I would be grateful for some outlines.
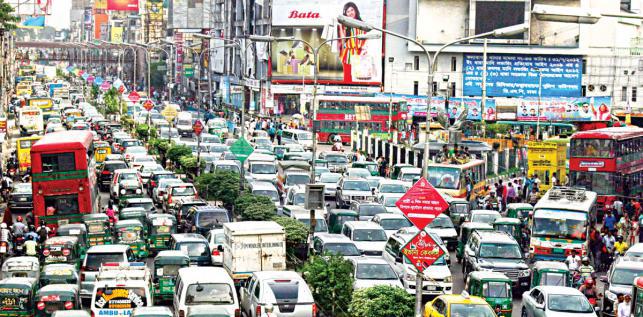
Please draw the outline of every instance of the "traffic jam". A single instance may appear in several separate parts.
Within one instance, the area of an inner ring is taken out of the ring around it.
[[[5,117],[6,136],[1,194],[6,205],[0,230],[0,316],[126,316],[169,317],[224,316],[362,316],[357,313],[369,295],[399,311],[388,316],[414,316],[415,312],[427,317],[568,316],[643,317],[643,244],[640,167],[643,129],[631,125],[568,133],[566,137],[527,141],[521,157],[524,168],[497,175],[487,169],[486,152],[498,151],[493,143],[477,141],[431,145],[430,162],[399,160],[402,155],[360,146],[349,135],[313,129],[312,123],[301,115],[287,118],[256,117],[232,111],[217,112],[159,100],[144,93],[94,84],[72,71],[52,80],[22,78]],[[321,97],[326,108],[358,101],[340,97]],[[359,102],[380,102],[363,97]]]

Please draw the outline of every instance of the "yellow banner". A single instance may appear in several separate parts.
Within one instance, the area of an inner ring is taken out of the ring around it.
[[[111,42],[116,43],[122,43],[123,41],[123,27],[112,27],[111,30]]]

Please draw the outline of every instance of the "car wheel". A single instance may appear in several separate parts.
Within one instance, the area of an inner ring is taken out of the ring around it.
[[[521,310],[521,317],[528,317],[526,309],[523,307]]]

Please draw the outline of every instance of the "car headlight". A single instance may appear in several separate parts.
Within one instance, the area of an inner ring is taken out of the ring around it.
[[[444,278],[444,282],[447,283],[451,283],[452,281],[452,276],[448,276]]]
[[[416,275],[415,274],[407,273],[404,275],[404,279],[408,281],[415,281],[416,277]]]
[[[520,271],[520,277],[525,277],[530,276],[530,269],[528,269]]]
[[[608,290],[606,292],[605,290],[605,295],[609,300],[613,302],[617,300],[617,295]]]
[[[481,267],[483,266],[479,267],[479,270],[482,271],[492,271],[492,267]]]
[[[140,188],[138,189],[136,189],[136,193],[139,194],[143,193],[142,192]]]
[[[121,194],[125,194],[126,192],[126,190],[125,189],[121,189],[120,192]]]

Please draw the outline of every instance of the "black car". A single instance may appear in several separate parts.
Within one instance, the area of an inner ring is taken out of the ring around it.
[[[113,178],[114,171],[118,169],[124,169],[128,168],[127,164],[123,161],[119,160],[111,160],[109,161],[105,161],[101,168],[100,167],[98,178],[98,182],[100,190],[104,191],[108,190]]]
[[[203,206],[197,206],[191,207],[181,221],[180,224],[184,232],[198,233],[204,235],[206,235],[211,229],[222,228],[224,223],[230,222],[228,211],[224,208],[211,205],[207,205]]]
[[[33,202],[32,187],[31,183],[17,183],[19,184],[14,184],[9,196],[8,208],[12,213],[17,211],[20,212],[31,212],[33,209]]]
[[[153,195],[153,190],[158,186],[159,182],[160,179],[173,178],[177,178],[174,172],[164,170],[162,171],[153,171],[149,179],[147,186],[147,191],[149,196],[152,197]]]

